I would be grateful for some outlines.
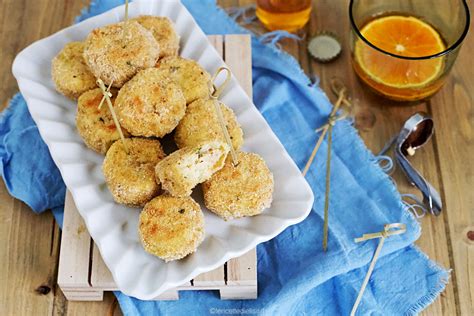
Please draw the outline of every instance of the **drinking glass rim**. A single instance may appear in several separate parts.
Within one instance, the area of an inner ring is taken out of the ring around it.
[[[349,9],[349,16],[352,28],[356,33],[358,37],[371,47],[387,55],[397,58],[409,60],[422,60],[435,58],[443,56],[449,53],[461,45],[467,34],[469,30],[470,20],[470,12],[466,0],[459,0],[463,3],[466,16],[466,21],[464,29],[462,33],[455,43],[441,52],[432,55],[424,56],[417,57],[403,56],[388,52],[378,47],[373,44],[362,35],[357,26],[354,19],[353,12],[353,5],[356,0],[350,0]]]

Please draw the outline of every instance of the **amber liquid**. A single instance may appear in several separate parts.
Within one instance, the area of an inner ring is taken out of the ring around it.
[[[309,20],[311,11],[311,0],[257,0],[257,7],[256,14],[258,18],[268,30],[285,30],[289,32],[292,32],[302,28]]]
[[[416,101],[425,100],[434,94],[443,86],[445,79],[446,67],[444,57],[438,57],[442,59],[442,67],[437,77],[422,86],[418,86],[414,88],[401,88],[388,85],[374,79],[360,65],[353,54],[352,59],[353,67],[359,78],[377,93],[396,101],[405,101],[409,102]],[[410,64],[415,68],[417,63],[428,63],[428,60],[402,60],[395,57],[387,59],[387,63],[393,63],[393,65]],[[366,22],[368,23],[382,17],[391,16],[389,15],[380,15]],[[367,45],[359,38],[357,38],[355,45],[362,43],[362,45]],[[438,30],[437,33],[443,38]]]

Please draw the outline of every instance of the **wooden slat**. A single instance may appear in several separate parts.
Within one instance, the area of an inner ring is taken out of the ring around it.
[[[64,294],[68,301],[101,301],[103,300],[104,292],[102,291],[91,291],[89,288],[88,291],[63,291]]]
[[[219,290],[221,300],[229,300],[252,299],[256,299],[257,297],[257,288],[254,284],[250,286],[228,286],[223,288]]]
[[[224,266],[222,266],[209,272],[198,275],[193,281],[193,285],[197,287],[208,287],[221,286],[225,285],[224,272]],[[223,36],[219,35],[212,36],[208,36],[211,43],[215,48],[221,57],[223,54]]]
[[[252,65],[251,54],[250,36],[234,35],[226,35],[224,43],[225,61],[247,94],[252,98],[252,73],[247,70]],[[257,285],[256,252],[255,248],[238,258],[229,260],[227,264],[227,285]]]
[[[249,35],[226,35],[224,43],[224,59],[234,75],[237,79],[244,90],[252,100],[252,72],[248,70],[252,68],[251,47],[251,40]]]
[[[63,225],[63,231],[60,251],[58,277],[58,284],[64,289],[69,289],[73,290],[81,288],[89,288],[89,269],[90,255],[91,239],[84,222],[77,210],[69,190],[66,195],[65,204],[65,209]]]
[[[221,35],[209,35],[208,38],[210,42],[214,47],[218,53],[222,58],[223,54],[223,36]]]
[[[93,247],[93,251],[91,269],[91,283],[92,287],[108,291],[115,290],[117,289],[111,273],[104,262],[98,248],[94,243]]]
[[[453,255],[453,274],[450,282],[457,284],[455,288],[458,295],[456,304],[458,314],[465,315],[474,315],[474,167],[473,163],[474,141],[474,98],[473,94],[474,86],[472,55],[474,48],[474,42],[472,34],[473,28],[471,23],[471,37],[466,40],[446,85],[430,102],[430,111],[434,119],[437,130],[435,140],[440,173],[444,184],[442,194],[444,201],[444,211],[448,225],[447,231]]]

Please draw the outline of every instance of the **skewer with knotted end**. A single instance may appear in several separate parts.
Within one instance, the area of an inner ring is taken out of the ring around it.
[[[120,125],[116,114],[112,104],[111,99],[110,93],[105,87],[105,86],[104,82],[100,79],[99,80],[98,78],[97,83],[99,87],[102,91],[103,95],[108,106],[110,112],[112,116],[113,120],[118,132],[125,150],[127,154],[129,153],[128,148],[125,142],[125,138],[124,136]],[[109,87],[110,88],[111,84]]]
[[[351,311],[350,316],[354,316],[361,301],[364,292],[369,281],[377,260],[383,247],[386,238],[396,235],[404,234],[406,231],[406,225],[402,223],[393,223],[384,225],[384,230],[380,232],[374,233],[365,234],[361,237],[355,239],[356,244],[357,243],[365,241],[372,239],[380,238],[379,243],[377,247],[363,282],[357,298],[355,302]]]
[[[238,159],[229,134],[220,105],[220,101],[218,100],[220,96],[230,81],[231,79],[231,72],[228,68],[224,67],[219,67],[212,77],[211,82],[212,85],[210,91],[211,89],[210,97],[214,102],[214,106],[217,117],[224,136],[226,142],[229,146],[233,164],[235,167],[238,163]],[[226,77],[224,81],[220,86],[216,86],[215,82],[219,74],[224,71],[226,72]]]
[[[338,120],[341,120],[347,117],[347,112],[340,115],[336,114],[343,104],[347,107],[352,106],[346,96],[347,89],[345,87],[338,79],[331,79],[331,89],[338,97],[338,98],[328,118],[328,122],[316,130],[316,132],[322,132],[302,172],[303,176],[306,176],[319,149],[327,133],[328,137],[327,143],[328,143],[326,171],[326,178],[325,183],[326,187],[325,192],[324,218],[323,231],[323,250],[326,251],[327,249],[328,236],[329,204],[330,183],[331,163],[332,131],[335,124]]]

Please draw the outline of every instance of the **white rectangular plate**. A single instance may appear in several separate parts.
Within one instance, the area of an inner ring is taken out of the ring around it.
[[[142,299],[153,299],[164,291],[183,284],[201,273],[215,269],[230,259],[242,255],[259,244],[273,238],[289,226],[303,220],[310,212],[313,201],[312,191],[295,164],[234,77],[222,97],[222,101],[233,109],[243,129],[245,137],[244,151],[256,152],[264,158],[274,175],[275,184],[274,199],[271,208],[258,216],[225,222],[205,209],[205,221],[206,237],[195,253],[182,260],[167,263],[145,252],[140,243],[137,230],[139,210],[116,204],[108,190],[101,169],[103,157],[86,148],[76,131],[75,124],[76,106],[74,102],[62,96],[55,91],[50,72],[52,58],[70,41],[82,41],[92,29],[122,20],[124,11],[122,6],[72,26],[29,46],[16,57],[13,66],[13,71],[31,114],[67,186],[73,195],[75,203],[116,282],[121,292]],[[224,62],[209,42],[188,11],[179,1],[163,0],[133,1],[128,11],[131,17],[143,14],[169,17],[175,24],[176,30],[181,37],[181,55],[186,58],[194,59],[210,73],[214,73]],[[204,209],[202,200],[197,199]]]

